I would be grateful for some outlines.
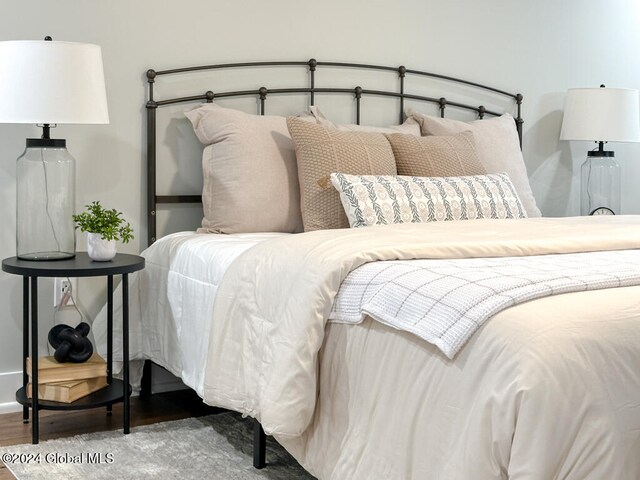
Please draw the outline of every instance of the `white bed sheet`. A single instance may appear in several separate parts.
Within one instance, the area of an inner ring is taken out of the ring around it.
[[[132,361],[131,381],[135,388],[139,386],[141,375],[142,360],[149,359],[171,372],[202,397],[204,376],[214,299],[219,284],[228,266],[239,256],[253,246],[264,241],[288,234],[282,233],[262,233],[221,235],[190,232],[179,232],[161,238],[141,254],[147,260],[145,269],[130,276],[130,357]],[[117,287],[114,299],[114,361],[121,361],[122,315],[121,286]],[[93,325],[94,338],[99,354],[107,356],[106,307],[95,318]]]

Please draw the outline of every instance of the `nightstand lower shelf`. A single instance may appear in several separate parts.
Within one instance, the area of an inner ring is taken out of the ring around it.
[[[124,384],[121,380],[113,379],[111,384],[102,389],[92,393],[71,403],[65,403],[42,400],[38,399],[38,410],[75,410],[96,408],[110,405],[124,401]],[[16,401],[24,406],[32,407],[32,399],[27,397],[25,386],[16,391]],[[129,385],[129,395],[133,390]]]

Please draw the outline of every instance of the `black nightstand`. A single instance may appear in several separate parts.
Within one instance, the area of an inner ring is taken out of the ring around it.
[[[106,406],[109,413],[113,404],[122,401],[124,405],[123,420],[124,433],[128,435],[130,428],[130,400],[131,388],[129,384],[129,323],[128,274],[143,269],[145,265],[145,258],[136,255],[118,254],[112,261],[98,262],[91,260],[85,252],[78,252],[74,258],[64,260],[46,261],[36,261],[20,260],[16,256],[2,260],[2,270],[8,273],[23,276],[23,387],[16,392],[16,400],[23,405],[23,418],[26,424],[29,419],[29,408],[33,409],[32,432],[32,444],[39,443],[39,410],[45,409],[56,410],[69,410],[86,409]],[[37,286],[39,277],[93,277],[107,276],[107,374],[108,386],[70,404],[38,400],[38,388],[32,388],[32,399],[27,397],[27,386],[29,379],[25,361],[29,355],[29,324],[31,324],[31,356],[33,371],[32,385],[38,385],[38,321]],[[113,355],[113,275],[122,275],[123,309],[123,381],[114,379],[112,371]]]

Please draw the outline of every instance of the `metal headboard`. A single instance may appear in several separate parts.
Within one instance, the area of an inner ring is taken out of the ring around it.
[[[151,69],[146,72],[148,84],[147,119],[147,198],[148,246],[156,241],[156,208],[158,204],[193,203],[201,203],[201,195],[156,195],[156,112],[158,107],[180,103],[203,101],[209,102],[219,98],[255,96],[260,99],[260,114],[265,115],[265,104],[268,96],[283,94],[309,94],[310,105],[315,105],[316,93],[341,93],[355,96],[356,104],[356,123],[360,125],[361,97],[367,95],[399,98],[399,123],[404,122],[404,109],[405,99],[438,104],[440,116],[444,118],[446,108],[450,106],[475,112],[481,120],[485,115],[500,116],[502,113],[489,110],[484,107],[449,100],[444,97],[431,97],[406,93],[405,82],[407,75],[412,75],[453,82],[491,92],[497,95],[512,98],[518,107],[515,121],[518,135],[522,146],[522,124],[521,109],[523,96],[481,84],[443,75],[408,69],[404,66],[394,67],[364,64],[335,62],[321,62],[312,59],[304,61],[252,62],[196,66],[158,71]],[[157,77],[162,76],[201,71],[253,67],[290,67],[293,66],[308,68],[309,85],[305,87],[270,89],[263,86],[253,90],[216,92],[209,90],[203,94],[159,100],[154,99],[154,84]],[[335,67],[394,72],[400,77],[397,91],[370,90],[357,86],[353,88],[328,88],[316,87],[315,76],[318,67]]]

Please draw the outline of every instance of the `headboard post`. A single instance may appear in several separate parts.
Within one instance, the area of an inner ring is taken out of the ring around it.
[[[404,115],[404,82],[406,74],[406,66],[399,66],[398,71],[400,82],[400,105],[399,120],[399,124],[403,123],[405,118]]]
[[[363,91],[362,87],[359,86],[355,87],[354,92],[356,100],[356,124],[360,126],[361,120],[361,103],[362,91]]]
[[[147,226],[148,230],[147,235],[147,245],[149,246],[155,242],[156,238],[156,120],[157,104],[153,98],[153,85],[155,81],[156,72],[151,69],[146,72],[149,86],[149,99],[146,104],[147,114]]]
[[[310,78],[310,105],[313,106],[315,105],[315,91],[314,93],[315,85],[315,73],[317,65],[316,59],[312,58],[308,62]]]
[[[520,143],[520,147],[522,150],[523,127],[524,120],[523,120],[521,115],[523,96],[521,93],[516,94],[517,112],[516,125]]]
[[[439,104],[440,113],[440,117],[443,118],[445,117],[445,110],[447,102],[446,98],[445,97],[441,97],[438,102]]]
[[[260,87],[258,91],[260,100],[260,115],[265,115],[265,101],[268,93],[268,89],[267,88],[263,86],[264,87]]]

